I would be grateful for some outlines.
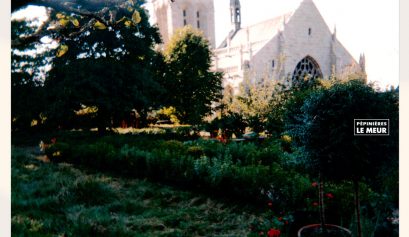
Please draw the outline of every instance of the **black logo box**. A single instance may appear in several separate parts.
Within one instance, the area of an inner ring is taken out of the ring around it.
[[[354,136],[388,136],[389,134],[389,119],[354,119]]]

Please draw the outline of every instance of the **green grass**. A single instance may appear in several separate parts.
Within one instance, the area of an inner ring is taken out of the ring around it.
[[[178,190],[167,186],[155,184],[142,180],[126,179],[95,172],[85,172],[65,163],[56,164],[39,161],[27,148],[13,148],[12,153],[12,232],[13,236],[159,236],[247,236],[249,232],[249,226],[257,217],[243,208],[196,194]]]

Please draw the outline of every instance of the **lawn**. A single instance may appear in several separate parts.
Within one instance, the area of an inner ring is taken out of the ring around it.
[[[168,186],[151,183],[145,180],[129,179],[93,171],[81,170],[67,163],[49,163],[39,160],[40,156],[35,155],[36,148],[13,147],[12,152],[12,230],[13,236],[245,236],[249,234],[249,226],[258,217],[253,213],[245,212],[246,208],[231,204],[193,193],[179,190]]]

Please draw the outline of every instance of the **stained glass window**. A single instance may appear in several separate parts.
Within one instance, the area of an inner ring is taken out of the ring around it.
[[[300,82],[307,79],[311,79],[322,78],[322,73],[318,64],[312,57],[308,56],[304,58],[297,64],[295,69],[293,73],[292,80],[295,83]]]

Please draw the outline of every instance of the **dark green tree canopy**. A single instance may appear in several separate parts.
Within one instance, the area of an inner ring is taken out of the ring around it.
[[[49,115],[57,120],[63,117],[72,117],[73,113],[84,107],[97,107],[96,121],[101,127],[110,126],[111,121],[135,108],[141,113],[146,112],[149,107],[153,105],[153,97],[162,91],[155,77],[154,69],[157,57],[153,47],[160,39],[156,28],[150,26],[145,10],[136,4],[128,4],[129,7],[116,11],[116,24],[111,26],[95,19],[91,28],[82,32],[77,32],[75,22],[76,18],[81,26],[83,18],[75,14],[57,13],[55,18],[64,23],[65,18],[68,22],[61,34],[72,35],[61,40],[52,69],[46,82],[46,88],[49,92],[49,101],[51,101]],[[61,108],[64,108],[66,114],[62,113]],[[75,36],[68,32],[76,32]],[[110,14],[108,10],[106,18]],[[91,23],[86,20],[87,24]]]
[[[44,115],[43,113],[45,106],[43,93],[43,82],[47,71],[47,67],[51,62],[53,56],[51,52],[38,43],[26,44],[24,47],[13,47],[11,50],[11,100],[12,106],[11,117],[12,123],[11,123],[13,131],[30,128],[32,122],[39,123]],[[12,38],[16,38],[22,35],[28,35],[34,33],[36,30],[36,21],[31,19],[29,20],[12,20],[11,25],[11,32]]]
[[[306,155],[309,166],[318,172],[318,169],[326,178],[334,180],[346,180],[359,179],[363,177],[373,177],[380,166],[398,157],[398,98],[395,92],[377,92],[369,86],[359,81],[351,81],[349,82],[336,84],[329,89],[323,89],[311,94],[305,101],[301,109],[302,113],[297,122],[290,127],[291,134],[297,137]],[[354,119],[390,119],[390,136],[354,136]]]
[[[22,106],[13,106],[16,112],[21,107],[33,107],[23,101],[18,99],[21,92],[32,91],[36,88],[42,89],[45,96],[46,102],[42,102],[48,121],[52,121],[61,126],[75,116],[75,112],[85,108],[94,108],[90,111],[97,111],[93,116],[99,124],[101,128],[109,125],[115,117],[119,117],[133,109],[137,109],[141,113],[145,113],[154,103],[153,97],[163,92],[156,78],[155,67],[160,63],[161,59],[153,49],[154,45],[161,42],[158,29],[149,24],[147,12],[141,5],[144,1],[134,0],[116,0],[108,1],[80,0],[57,1],[51,0],[13,1],[12,12],[29,5],[46,6],[47,19],[34,27],[26,20],[17,20],[12,22],[12,52],[17,52],[13,54],[12,70],[13,76],[13,96],[15,103]],[[58,49],[48,49],[44,55],[34,54],[22,54],[16,51],[25,52],[41,47],[44,38],[58,44]],[[52,68],[49,72],[40,71],[45,64]],[[37,80],[39,74],[43,80]]]
[[[212,102],[218,101],[221,97],[221,84],[222,74],[217,72],[211,72],[211,53],[208,42],[200,32],[188,26],[175,32],[165,51],[165,60],[167,64],[167,71],[165,74],[164,86],[168,91],[166,98],[167,104],[175,107],[182,122],[195,124],[201,121],[203,116],[209,114],[212,110]]]

